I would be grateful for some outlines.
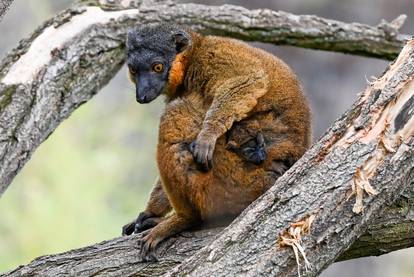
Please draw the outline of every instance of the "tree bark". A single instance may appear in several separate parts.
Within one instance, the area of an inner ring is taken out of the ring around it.
[[[0,0],[0,21],[1,21],[3,17],[8,10],[13,1],[14,0]]]
[[[288,45],[314,49],[333,51],[393,60],[398,54],[404,44],[411,36],[398,33],[404,22],[407,15],[401,15],[390,22],[383,19],[377,26],[373,27],[368,25],[356,23],[347,23],[323,18],[312,15],[295,15],[287,12],[264,9],[249,10],[243,7],[231,5],[213,6],[194,4],[178,4],[168,1],[155,1],[159,4],[149,1],[142,6],[138,18],[140,23],[169,22],[189,26],[194,30],[202,33],[233,37],[248,41],[257,41],[281,45]],[[111,1],[83,0],[90,5],[97,5],[98,3],[106,9],[116,10],[120,9],[119,1]]]
[[[407,188],[402,195],[390,206],[386,206],[382,212],[367,226],[368,230],[353,243],[350,248],[345,251],[336,261],[340,261],[369,256],[378,256],[397,250],[412,247],[414,246],[414,188],[413,179],[410,183],[403,184]]]
[[[141,235],[135,235],[118,238],[60,254],[40,257],[28,264],[0,276],[18,277],[23,276],[60,276],[64,275],[81,276],[161,276],[190,257],[194,255],[201,249],[212,242],[216,236],[222,232],[223,228],[210,229],[183,233],[161,244],[157,252],[158,262],[152,263],[142,263],[137,254],[139,250],[137,241]],[[406,183],[407,190],[394,204],[385,208],[383,213],[370,224],[366,233],[362,236],[346,251],[336,261],[368,256],[381,255],[399,249],[414,246],[414,186]]]
[[[337,259],[347,259],[359,256],[375,255],[413,245],[413,128],[412,110],[414,105],[413,64],[413,42],[411,41],[397,60],[382,78],[374,82],[347,113],[341,117],[318,143],[264,195],[253,204],[230,226],[213,239],[219,230],[198,231],[188,239],[181,236],[165,242],[158,253],[161,260],[157,263],[140,263],[137,259],[136,237],[121,238],[62,254],[43,257],[8,274],[14,276],[38,274],[53,276],[59,274],[86,275],[115,274],[160,275],[186,258],[190,258],[169,274],[212,275],[231,275],[239,273],[250,275],[275,275],[280,271],[288,275],[296,275],[296,263],[291,248],[281,246],[281,242],[292,241],[288,229],[293,223],[296,231],[305,233],[311,218],[315,218],[308,235],[302,233],[303,241],[294,240],[297,250],[303,246],[307,257],[312,264],[309,275],[314,275]],[[127,29],[137,23],[146,24],[162,20],[185,24],[204,33],[223,34],[249,40],[261,41],[388,58],[395,57],[406,37],[398,34],[399,21],[372,27],[355,23],[349,24],[307,16],[299,16],[266,10],[250,11],[236,6],[209,7],[200,5],[150,1],[113,1],[99,1],[99,6],[82,7],[67,10],[47,22],[9,54],[0,66],[0,195],[5,189],[39,144],[77,107],[88,100],[111,79],[124,61],[124,39]],[[349,250],[340,256],[364,231],[369,230]],[[399,197],[399,203],[389,208],[383,206]],[[364,191],[375,195],[363,197]],[[357,196],[350,196],[352,187]]]

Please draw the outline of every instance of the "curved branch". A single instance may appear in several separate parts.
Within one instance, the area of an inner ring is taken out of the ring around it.
[[[82,248],[59,254],[44,256],[36,259],[27,265],[21,266],[12,271],[6,273],[2,276],[16,277],[21,276],[51,276],[64,275],[105,276],[111,274],[115,276],[129,276],[133,275],[144,276],[161,276],[190,257],[194,255],[205,246],[211,243],[224,228],[218,228],[191,232],[186,232],[163,243],[157,252],[158,262],[152,263],[142,263],[139,259],[137,254],[139,250],[137,243],[139,235],[118,238]],[[408,189],[397,202],[387,208],[369,227],[366,233],[351,246],[338,260],[343,260],[367,256],[379,255],[400,249],[414,246],[414,185],[406,184]]]
[[[399,34],[397,29],[403,25],[394,23],[403,21],[403,16],[390,23],[384,21],[376,27],[357,23],[346,23],[334,20],[326,19],[312,15],[296,15],[281,11],[274,11],[266,9],[250,10],[242,7],[229,5],[218,6],[209,6],[194,4],[168,5],[168,12],[153,13],[160,9],[157,6],[143,9],[142,12],[148,20],[148,15],[153,14],[154,21],[169,21],[190,26],[195,30],[205,33],[234,37],[247,41],[257,41],[281,45],[288,45],[306,48],[340,52],[345,53],[393,60],[398,54],[409,36]]]
[[[327,19],[312,15],[296,15],[281,11],[274,11],[266,9],[249,10],[243,7],[231,5],[213,6],[194,4],[176,4],[170,1],[160,1],[164,4],[153,5],[154,3],[142,6],[139,18],[141,22],[171,22],[189,26],[194,30],[207,34],[213,34],[233,37],[248,41],[257,41],[281,45],[288,45],[306,48],[332,51],[393,60],[398,55],[404,44],[411,36],[398,33],[406,18],[404,14],[389,22],[383,20],[375,27],[357,23],[348,23]],[[119,5],[110,0],[110,4],[103,5],[104,9],[119,10]],[[102,4],[102,1],[86,0],[88,4],[93,5]],[[136,1],[130,1],[131,6]]]

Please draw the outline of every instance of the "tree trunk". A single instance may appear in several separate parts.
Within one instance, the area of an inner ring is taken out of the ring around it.
[[[159,275],[176,265],[183,263],[169,274],[186,274],[199,276],[244,274],[249,275],[277,275],[280,271],[287,275],[296,275],[297,265],[292,249],[298,252],[298,259],[308,258],[312,266],[307,274],[315,275],[335,260],[368,255],[376,255],[413,245],[414,230],[413,193],[413,130],[414,86],[412,82],[414,64],[412,40],[382,78],[374,82],[347,113],[341,117],[318,143],[264,195],[253,204],[230,226],[213,238],[220,230],[200,231],[168,240],[158,251],[159,263],[140,263],[137,259],[136,237],[121,238],[62,254],[42,257],[8,274],[18,276],[36,274],[54,276],[60,274],[82,275],[117,274]],[[91,1],[86,1],[92,6],[69,9],[48,21],[7,56],[0,66],[0,194],[2,194],[33,152],[73,110],[89,99],[110,80],[123,63],[125,34],[128,28],[137,24],[146,24],[162,20],[184,24],[204,33],[222,34],[244,39],[388,58],[395,58],[407,36],[397,34],[403,18],[374,27],[355,23],[350,24],[309,16],[300,16],[266,10],[249,10],[233,6],[211,7],[200,5],[153,1]],[[388,208],[384,206],[399,197],[397,204]],[[361,239],[350,245],[365,232]],[[350,246],[349,250],[340,256]]]

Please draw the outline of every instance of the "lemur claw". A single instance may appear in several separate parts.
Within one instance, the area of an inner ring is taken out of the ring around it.
[[[139,241],[140,249],[140,255],[142,262],[154,262],[158,261],[154,253],[155,250],[161,239],[153,238],[153,233],[152,235],[151,231],[147,230],[148,231],[144,231],[143,236]]]

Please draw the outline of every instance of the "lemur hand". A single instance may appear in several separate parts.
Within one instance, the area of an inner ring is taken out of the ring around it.
[[[193,155],[195,162],[200,165],[202,170],[205,171],[209,171],[213,166],[213,154],[215,146],[216,140],[214,137],[209,137],[200,133],[195,141],[191,143],[190,148],[191,151]]]

